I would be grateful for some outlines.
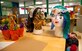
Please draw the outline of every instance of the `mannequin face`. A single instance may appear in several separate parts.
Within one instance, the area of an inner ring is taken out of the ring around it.
[[[63,16],[58,15],[54,18],[54,22],[55,26],[59,27],[62,26],[63,22]]]
[[[59,9],[55,10],[52,10],[53,15],[54,14],[53,16],[54,20],[53,18],[55,26],[60,27],[61,27],[63,23],[63,18],[64,20],[63,16],[60,16],[60,12],[56,10],[58,10]]]

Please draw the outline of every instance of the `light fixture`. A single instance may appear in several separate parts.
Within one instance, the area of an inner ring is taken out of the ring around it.
[[[29,6],[29,8],[34,8],[34,6]]]
[[[59,0],[60,3],[62,0]]]
[[[24,4],[19,4],[20,7],[24,7]]]
[[[37,2],[35,3],[37,4],[41,4],[43,3],[39,1]]]
[[[42,5],[42,7],[46,7],[46,5]]]
[[[0,1],[0,3],[5,3],[2,1]]]
[[[69,3],[70,6],[74,5],[74,3]]]

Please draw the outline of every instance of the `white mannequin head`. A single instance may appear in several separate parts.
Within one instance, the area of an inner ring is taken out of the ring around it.
[[[63,22],[63,18],[64,19],[62,15],[61,14],[60,10],[58,9],[53,9],[52,12],[53,16],[51,16],[55,19],[53,19],[54,23],[54,25],[58,27],[62,26]]]
[[[70,29],[69,30],[70,26],[70,16],[68,11],[67,8],[63,7],[65,6],[58,5],[52,8],[54,9],[51,11],[51,17],[52,15],[54,19],[52,19],[53,24],[54,22],[55,28],[55,34],[57,37],[61,37],[68,38],[69,31]]]

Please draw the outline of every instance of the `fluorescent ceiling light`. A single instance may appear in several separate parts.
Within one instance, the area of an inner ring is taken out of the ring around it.
[[[19,4],[20,7],[23,7],[25,5],[23,4]]]
[[[41,6],[35,6],[38,7],[43,7]]]
[[[0,3],[4,3],[2,0]]]
[[[70,6],[75,4],[73,3],[69,3]]]
[[[42,5],[42,7],[46,7],[46,5]]]
[[[42,4],[42,2],[38,2],[40,1],[36,2],[36,4]]]
[[[63,0],[58,0],[61,2]]]
[[[29,6],[29,8],[34,8],[34,6]]]

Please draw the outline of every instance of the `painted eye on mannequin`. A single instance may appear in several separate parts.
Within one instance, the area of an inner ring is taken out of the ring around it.
[[[56,15],[52,14],[52,17],[56,17]]]
[[[62,16],[60,16],[60,19],[62,19]]]
[[[57,13],[60,14],[61,14],[61,12]]]
[[[54,17],[54,14],[52,14],[52,17]]]

